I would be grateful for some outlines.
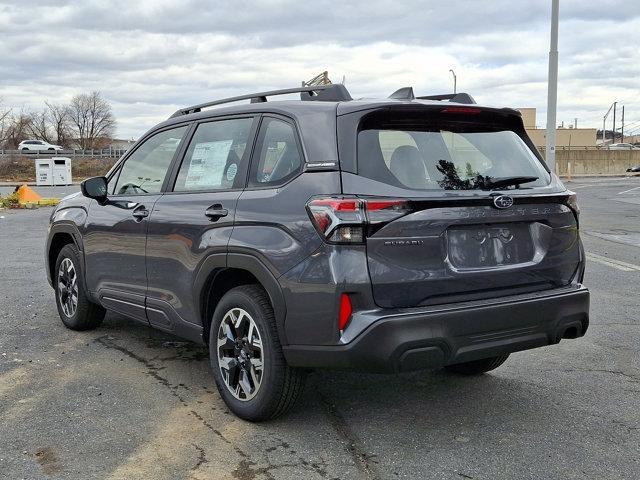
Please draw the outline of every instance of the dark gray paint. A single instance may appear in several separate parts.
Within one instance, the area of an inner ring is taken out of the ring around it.
[[[150,212],[160,195],[142,195],[119,196],[105,205],[100,205],[95,201],[91,201],[83,235],[87,282],[90,290],[100,295],[101,290],[121,291],[141,296],[143,300],[147,289],[147,282],[145,260],[145,249],[148,219],[139,219],[134,216],[134,211],[143,208]]]
[[[236,203],[241,191],[226,191],[209,193],[166,194],[159,199],[150,218],[147,245],[148,298],[163,301],[159,308],[170,309],[164,313],[168,316],[177,315],[182,321],[202,325],[198,294],[202,293],[194,289],[194,278],[205,259],[213,255],[226,255],[227,245],[232,232]],[[228,210],[228,215],[213,221],[205,215],[205,210],[214,205],[219,205]],[[226,266],[226,260],[222,260],[220,267]]]
[[[87,208],[87,200],[76,197],[63,201],[53,216],[54,227],[64,217],[76,223],[87,263],[87,284],[104,305],[191,339],[201,340],[211,313],[204,306],[211,278],[228,267],[249,272],[265,287],[273,304],[281,342],[295,364],[318,365],[334,351],[366,337],[380,319],[391,325],[395,314],[411,314],[413,324],[427,321],[439,326],[460,305],[515,294],[544,303],[544,296],[560,297],[561,310],[546,323],[547,343],[553,343],[563,326],[575,321],[583,335],[588,324],[588,292],[580,286],[583,258],[574,215],[564,204],[568,192],[555,176],[547,186],[508,192],[517,197],[514,207],[503,212],[493,209],[489,192],[412,191],[383,184],[355,175],[355,135],[359,117],[377,108],[437,108],[439,103],[426,101],[334,102],[291,102],[240,105],[185,115],[164,122],[147,134],[175,125],[240,114],[274,114],[286,116],[297,125],[306,162],[336,162],[325,171],[303,171],[288,183],[272,188],[241,189],[210,193],[170,193],[171,186],[187,143],[178,152],[160,194],[115,200],[129,203],[92,205],[87,218],[62,211]],[[369,195],[408,198],[417,207],[415,212],[386,225],[362,245],[331,245],[322,240],[309,219],[305,206],[310,197],[325,194]],[[456,339],[443,337],[443,355],[432,350],[435,331],[423,327],[400,330],[395,325],[391,342],[395,362],[401,357],[421,365],[438,357],[444,362],[457,359],[449,354]],[[479,230],[491,238],[497,228],[510,229],[515,241],[506,246],[494,242],[481,261],[467,254]],[[483,351],[485,355],[535,346],[544,342],[527,343],[527,332],[515,333]],[[342,292],[350,294],[355,314],[344,332],[337,331],[338,301]],[[207,208],[217,203],[228,210],[228,215],[213,222],[203,214]],[[523,124],[515,111],[493,109],[494,114],[510,119],[516,129]],[[144,204],[152,214],[141,221],[132,220],[132,208]],[[384,245],[387,240],[419,240],[417,247]],[[491,334],[491,323],[482,327],[464,331],[464,335]],[[523,319],[502,317],[501,332]],[[569,294],[567,288],[580,289],[580,298]],[[446,304],[433,312],[433,303]],[[370,336],[367,349],[376,348]],[[344,171],[338,173],[338,159]],[[482,314],[491,316],[490,307]]]
[[[507,210],[500,210],[484,205],[464,207],[432,208],[414,213],[391,222],[367,240],[369,267],[376,303],[383,307],[410,307],[451,301],[451,295],[478,294],[486,298],[503,295],[527,287],[534,291],[569,285],[581,259],[575,217],[568,207],[558,204],[535,204],[535,200],[530,203],[519,204]],[[409,240],[405,244],[398,240]]]

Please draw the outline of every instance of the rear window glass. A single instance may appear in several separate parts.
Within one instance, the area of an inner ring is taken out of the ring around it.
[[[422,190],[436,189],[453,190],[486,189],[492,188],[492,182],[515,177],[528,177],[528,181],[520,184],[520,189],[547,185],[550,180],[549,175],[536,156],[519,135],[510,129],[496,124],[465,121],[442,121],[432,118],[425,122],[379,121],[365,121],[358,134],[358,174],[385,183],[403,188]]]

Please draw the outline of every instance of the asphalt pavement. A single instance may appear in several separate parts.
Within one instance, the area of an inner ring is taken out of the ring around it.
[[[25,211],[0,211],[0,479],[30,479],[338,479],[640,479],[640,294],[640,177],[576,180],[568,185],[580,195],[582,235],[589,259],[585,282],[592,291],[591,326],[585,337],[545,348],[514,354],[501,368],[478,378],[464,378],[437,371],[393,376],[338,372],[312,372],[302,400],[289,416],[255,425],[239,420],[228,411],[217,393],[209,368],[206,349],[109,313],[99,330],[82,333],[66,330],[58,319],[52,291],[45,278],[42,256],[50,208]]]

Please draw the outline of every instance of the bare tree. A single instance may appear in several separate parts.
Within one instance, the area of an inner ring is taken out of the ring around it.
[[[81,94],[74,96],[68,108],[69,118],[71,123],[73,135],[77,140],[81,149],[85,149],[102,147],[110,141],[115,130],[116,121],[111,109],[111,105],[101,96],[100,92],[95,91],[88,94]]]
[[[28,116],[30,121],[26,126],[26,132],[29,137],[40,140],[43,140],[49,143],[53,141],[50,131],[48,118],[46,109],[42,111],[29,113]]]
[[[69,146],[71,135],[71,128],[69,114],[69,107],[62,105],[45,102],[47,109],[47,119],[57,144],[65,146]]]
[[[5,140],[4,144],[5,148],[15,149],[21,141],[27,138],[30,132],[31,116],[27,113],[21,112],[17,114],[10,115],[5,135]]]
[[[4,148],[7,138],[7,131],[9,127],[11,118],[11,113],[12,113],[11,109],[6,109],[0,106],[0,148]]]

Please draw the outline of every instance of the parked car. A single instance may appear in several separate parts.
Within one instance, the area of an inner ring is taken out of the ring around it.
[[[617,144],[612,144],[607,147],[610,150],[635,150],[640,149],[640,148],[628,143],[615,143]]]
[[[640,165],[636,165],[638,166],[634,166],[627,169],[626,172],[631,172],[635,173],[636,172],[640,172]]]
[[[48,143],[48,142],[40,140],[23,140],[18,146],[18,150],[25,151],[58,151],[63,149],[61,146]]]
[[[461,375],[481,374],[499,367],[511,353],[583,336],[589,324],[589,291],[582,284],[586,257],[579,236],[577,199],[546,166],[525,131],[520,114],[512,109],[479,107],[467,93],[416,98],[411,88],[401,89],[386,99],[353,100],[342,84],[250,94],[184,108],[149,131],[105,176],[84,180],[80,193],[64,198],[53,213],[46,248],[46,268],[63,324],[73,330],[97,328],[109,309],[159,329],[209,346],[212,373],[222,398],[236,415],[254,422],[274,417],[290,409],[302,390],[307,368],[342,368],[389,373],[442,367]],[[266,98],[300,92],[301,100],[271,102]]]

